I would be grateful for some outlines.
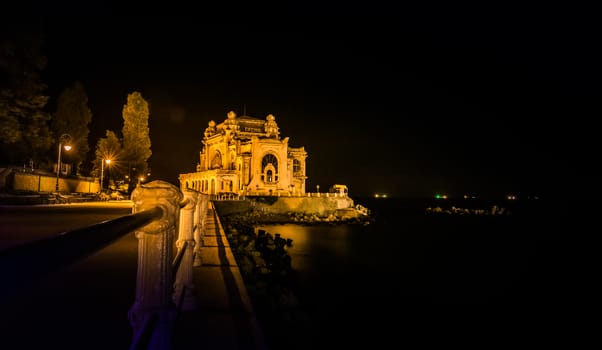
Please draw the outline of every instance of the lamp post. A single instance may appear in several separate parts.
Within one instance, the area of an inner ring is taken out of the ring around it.
[[[67,151],[71,150],[72,146],[69,144],[72,138],[69,134],[64,134],[59,137],[58,153],[57,168],[56,180],[56,184],[55,188],[56,192],[59,192],[59,181],[61,165],[61,151],[63,147],[64,147],[66,151]],[[65,143],[65,145],[62,144]]]
[[[103,188],[104,168],[104,164],[106,161],[107,165],[108,166],[109,166],[111,162],[111,159],[101,159],[101,169],[100,186],[100,191],[98,192],[102,192]]]

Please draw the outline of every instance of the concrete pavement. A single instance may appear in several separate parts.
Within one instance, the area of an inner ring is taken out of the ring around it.
[[[211,201],[208,210],[206,234],[203,238],[203,245],[200,249],[202,265],[193,268],[194,293],[196,297],[197,307],[191,311],[182,311],[176,321],[174,336],[174,349],[202,349],[206,350],[217,349],[223,350],[236,349],[267,349],[266,341],[257,320],[239,269],[232,253],[224,231]]]

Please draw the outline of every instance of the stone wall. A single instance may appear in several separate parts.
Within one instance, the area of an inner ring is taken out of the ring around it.
[[[221,216],[226,216],[234,214],[240,214],[249,212],[252,210],[252,206],[251,201],[247,200],[238,200],[234,201],[214,201],[214,204],[218,210]]]
[[[345,208],[353,208],[354,204],[353,200],[349,197],[247,197],[248,200],[240,201],[216,201],[215,203],[222,215],[227,215],[252,211],[257,211],[274,214],[301,213],[310,215],[327,216]]]
[[[47,192],[55,192],[56,188],[56,177],[22,172],[13,172],[12,177],[5,185],[12,187],[11,190],[18,191]],[[95,193],[99,192],[99,182],[92,179],[83,179],[59,178],[59,192],[70,193]]]

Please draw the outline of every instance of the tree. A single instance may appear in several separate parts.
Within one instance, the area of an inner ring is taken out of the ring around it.
[[[72,138],[73,148],[69,155],[69,160],[74,164],[74,168],[81,172],[81,167],[89,151],[89,147],[88,140],[89,130],[88,126],[92,119],[92,113],[88,106],[88,97],[82,83],[76,80],[73,85],[64,89],[59,96],[57,106],[57,111],[54,113],[52,121],[52,129],[56,135],[69,134]]]
[[[41,80],[40,73],[45,68],[47,61],[42,52],[43,37],[35,31],[23,31],[15,24],[11,22],[10,28],[1,28],[9,35],[0,39],[0,155],[2,160],[12,164],[19,163],[27,164],[30,160],[36,163],[41,162],[45,157],[53,142],[53,138],[47,126],[51,116],[43,110],[49,99],[44,93],[47,87]]]
[[[122,157],[122,146],[120,141],[116,134],[112,131],[106,130],[106,138],[100,138],[97,143],[95,153],[95,159],[93,162],[93,171],[94,176],[109,175],[109,164],[105,168],[105,174],[101,174],[101,170],[103,167],[102,162],[108,159],[112,160],[110,166],[111,170],[110,174],[112,178],[118,177],[122,178],[125,174],[124,170],[119,161]]]
[[[151,155],[151,145],[148,122],[149,114],[149,108],[147,103],[139,92],[134,92],[128,95],[127,103],[123,108],[122,114],[124,121],[122,130],[123,138],[123,160],[128,162],[130,185],[128,190],[131,193],[139,178],[146,175],[149,170],[147,162]]]

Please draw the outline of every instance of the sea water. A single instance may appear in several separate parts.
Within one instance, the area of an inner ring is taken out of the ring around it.
[[[265,225],[256,227],[292,240],[292,245],[286,249],[292,260],[295,302],[298,306],[274,329],[270,330],[273,347],[286,349],[321,348],[328,346],[355,346],[375,348],[415,344],[475,346],[514,345],[518,342],[542,342],[538,339],[563,324],[560,309],[564,304],[555,269],[559,263],[555,255],[560,245],[556,235],[550,234],[546,207],[540,202],[420,200],[394,199],[364,199],[357,202],[371,209],[374,220],[368,225],[348,224],[318,225]],[[470,209],[485,211],[448,212],[433,213],[429,208]],[[554,302],[558,307],[549,307]]]

